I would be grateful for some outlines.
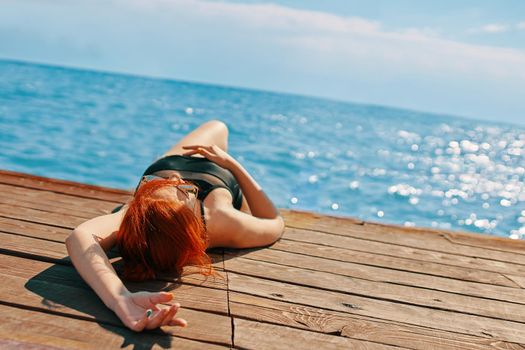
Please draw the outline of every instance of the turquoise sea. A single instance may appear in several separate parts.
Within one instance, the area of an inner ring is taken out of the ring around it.
[[[243,163],[279,207],[307,210],[380,222],[471,231],[519,239],[525,237],[525,127],[377,106],[339,102],[309,97],[74,69],[0,60],[0,168],[57,178],[126,189],[133,188],[146,167],[187,132],[206,120],[217,119],[225,121],[230,129],[230,153]]]

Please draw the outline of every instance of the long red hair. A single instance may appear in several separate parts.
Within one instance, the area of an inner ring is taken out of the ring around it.
[[[215,274],[210,257],[206,254],[207,240],[205,229],[201,221],[187,205],[171,198],[159,195],[159,190],[171,188],[181,182],[165,179],[160,179],[144,183],[140,186],[129,204],[118,231],[117,236],[117,245],[124,262],[123,278],[127,280],[140,281],[156,278],[159,273],[173,273],[182,274],[184,265],[197,265],[199,273],[207,276]]]

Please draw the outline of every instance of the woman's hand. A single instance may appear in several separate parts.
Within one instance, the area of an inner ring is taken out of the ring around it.
[[[191,155],[198,154],[202,155],[209,160],[226,169],[231,169],[236,163],[235,159],[226,152],[216,145],[209,146],[199,145],[190,145],[186,146],[183,146],[184,149],[188,149],[189,151],[182,154],[187,156]]]
[[[171,301],[174,296],[170,293],[162,292],[158,293],[144,292],[137,292],[135,293],[129,293],[123,296],[116,301],[112,308],[117,315],[126,326],[134,331],[139,332],[145,329],[154,329],[164,325],[185,327],[188,323],[183,319],[174,317],[181,305],[176,303],[169,307],[159,308],[157,304]]]

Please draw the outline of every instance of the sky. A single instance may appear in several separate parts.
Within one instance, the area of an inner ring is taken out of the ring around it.
[[[525,0],[441,0],[437,1],[395,0],[266,1],[164,0],[0,0],[0,58],[181,80],[323,97],[343,101],[390,106],[481,119],[525,124]]]

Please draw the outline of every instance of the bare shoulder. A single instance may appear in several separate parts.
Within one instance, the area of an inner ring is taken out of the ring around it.
[[[284,222],[280,216],[272,219],[258,218],[229,206],[225,206],[214,209],[210,218],[208,225],[208,231],[210,242],[210,247],[221,247],[244,248],[263,246],[270,245],[280,238],[284,229]]]

